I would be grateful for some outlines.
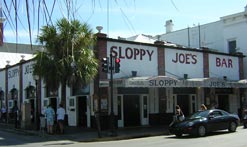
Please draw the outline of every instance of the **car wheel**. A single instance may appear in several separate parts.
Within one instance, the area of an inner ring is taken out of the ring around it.
[[[181,137],[182,135],[182,133],[175,133],[176,137]]]
[[[230,131],[228,132],[235,132],[237,128],[237,124],[234,122],[230,122],[228,130]]]
[[[205,126],[201,125],[199,127],[198,125],[197,132],[197,136],[202,137],[206,135],[206,130]]]

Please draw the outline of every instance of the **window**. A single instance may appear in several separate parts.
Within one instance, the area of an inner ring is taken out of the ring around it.
[[[236,40],[230,40],[232,41],[228,41],[228,45],[229,53],[232,54],[236,53],[236,48],[237,44],[236,46]]]

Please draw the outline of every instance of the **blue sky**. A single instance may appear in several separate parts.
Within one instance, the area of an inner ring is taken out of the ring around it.
[[[109,37],[116,38],[119,36],[124,37],[130,37],[138,34],[155,35],[166,33],[164,25],[166,20],[173,20],[174,25],[173,30],[183,29],[195,25],[208,23],[218,21],[220,17],[244,11],[244,8],[247,4],[247,0],[152,0],[109,0],[109,5],[107,4],[107,0],[73,0],[73,5],[75,18],[81,21],[89,24],[96,34],[96,26],[103,26],[102,32],[108,34]],[[11,21],[4,21],[4,42],[15,42],[29,44],[29,34],[26,16],[26,8],[24,3],[18,2],[18,13],[20,17],[17,22],[18,28],[18,36],[16,40],[15,22],[11,24]],[[52,21],[54,22],[63,17],[67,17],[66,10],[64,4],[64,0],[57,0],[56,7],[52,15]],[[30,9],[32,37],[33,42],[35,42],[38,31],[37,6]],[[40,20],[40,26],[45,25],[44,21],[45,17],[41,15]],[[13,8],[6,19],[10,20],[10,14],[13,20],[14,18]],[[51,8],[51,4],[50,2],[47,9]],[[5,9],[5,14],[7,14]]]

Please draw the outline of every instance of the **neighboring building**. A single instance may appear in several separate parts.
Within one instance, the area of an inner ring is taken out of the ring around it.
[[[244,54],[242,55],[247,55],[247,45],[246,41],[247,35],[247,5],[244,11],[239,13],[229,15],[221,17],[220,20],[213,22],[201,25],[200,24],[180,30],[173,31],[173,25],[174,25],[172,20],[167,20],[165,25],[166,29],[166,33],[157,35],[154,37],[147,35],[140,34],[136,36],[144,36],[148,38],[141,37],[143,38],[141,40],[134,36],[133,37],[125,38],[126,40],[142,42],[150,43],[150,39],[162,40],[163,41],[181,45],[189,48],[193,48],[201,50],[203,48],[207,48],[211,50],[232,54],[240,52]],[[244,58],[244,78],[247,78],[247,58]],[[227,77],[230,78],[232,77]]]

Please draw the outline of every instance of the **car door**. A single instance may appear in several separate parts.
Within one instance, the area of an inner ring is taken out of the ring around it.
[[[208,131],[212,131],[219,130],[221,128],[222,122],[222,117],[218,111],[214,111],[210,113],[209,113],[208,117],[208,121],[207,125]]]

